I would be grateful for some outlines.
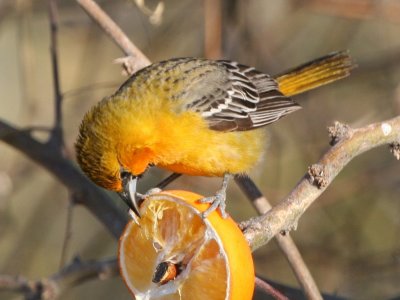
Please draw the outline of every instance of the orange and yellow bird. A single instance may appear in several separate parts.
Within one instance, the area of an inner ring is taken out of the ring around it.
[[[139,217],[136,190],[137,177],[144,173],[149,166],[156,166],[181,174],[224,177],[222,188],[215,195],[203,200],[214,203],[207,213],[219,206],[223,214],[227,183],[231,174],[240,174],[248,172],[262,157],[265,145],[263,126],[267,125],[300,108],[300,106],[289,97],[348,76],[354,66],[347,52],[335,52],[273,77],[248,66],[226,60],[211,60],[195,58],[179,58],[155,63],[135,73],[112,95],[99,102],[84,116],[76,144],[77,161],[88,177],[101,187],[118,192]]]

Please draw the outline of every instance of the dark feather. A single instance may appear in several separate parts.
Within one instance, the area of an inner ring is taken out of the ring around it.
[[[209,128],[220,131],[242,131],[254,129],[276,121],[282,117],[300,108],[301,107],[290,98],[283,95],[279,90],[276,81],[268,75],[260,72],[251,67],[246,66],[233,62],[224,60],[216,62],[224,69],[226,78],[225,83],[222,87],[216,88],[210,95],[203,95],[200,99],[192,101],[187,108],[198,111],[209,123]]]
[[[135,93],[146,92],[152,88],[163,88],[168,97],[173,101],[181,103],[176,109],[178,113],[188,110],[200,113],[207,121],[211,129],[221,131],[242,131],[254,129],[276,121],[282,117],[300,108],[301,107],[290,98],[285,96],[279,91],[277,82],[270,76],[258,71],[254,68],[239,64],[235,62],[224,60],[216,61],[193,58],[178,58],[157,63],[139,71],[126,81],[115,94],[127,93],[129,98],[135,98]],[[136,90],[130,88],[136,80]]]

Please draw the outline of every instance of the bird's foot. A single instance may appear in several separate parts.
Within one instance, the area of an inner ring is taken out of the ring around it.
[[[201,214],[203,219],[207,217],[210,213],[217,209],[219,209],[220,212],[223,218],[227,218],[229,216],[228,215],[225,210],[226,210],[226,192],[229,180],[232,176],[231,174],[226,173],[223,178],[221,189],[213,196],[200,199],[200,203],[209,203],[211,204],[209,208]]]
[[[206,197],[199,200],[200,203],[207,203],[211,204],[209,208],[201,214],[203,219],[207,218],[210,213],[217,209],[219,210],[223,218],[227,218],[229,216],[226,212],[226,191],[222,190],[219,190],[214,196]]]
[[[162,191],[163,190],[157,187],[149,189],[146,193],[142,194],[138,193],[136,193],[136,195],[141,201],[145,200],[148,197],[154,194],[158,193]]]

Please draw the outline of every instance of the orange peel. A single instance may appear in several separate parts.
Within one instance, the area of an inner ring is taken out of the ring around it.
[[[224,220],[217,211],[212,212],[205,220],[200,216],[210,205],[197,202],[202,196],[187,191],[175,190],[151,195],[144,201],[140,208],[141,217],[138,225],[132,221],[128,223],[120,239],[119,248],[119,259],[120,271],[126,285],[132,294],[138,299],[192,299],[219,299],[242,300],[252,299],[254,288],[254,267],[250,248],[245,238],[235,222],[229,217]]]

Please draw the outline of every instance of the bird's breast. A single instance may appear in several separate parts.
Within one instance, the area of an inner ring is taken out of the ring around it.
[[[177,112],[175,108],[170,105],[159,105],[152,110],[148,105],[142,109],[138,106],[134,107],[135,112],[132,112],[123,118],[123,125],[120,132],[119,159],[129,170],[143,170],[147,164],[152,164],[171,171],[190,175],[211,176],[221,176],[225,173],[240,173],[249,171],[259,160],[262,155],[265,143],[263,130],[221,132],[210,129],[206,120],[200,114],[193,111]]]

